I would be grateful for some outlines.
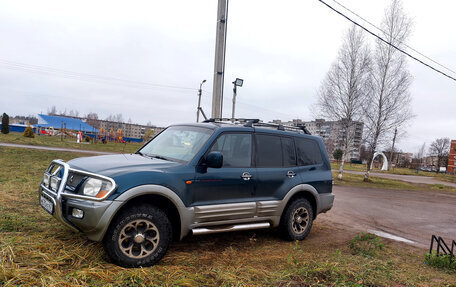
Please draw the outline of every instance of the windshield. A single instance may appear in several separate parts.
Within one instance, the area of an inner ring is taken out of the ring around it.
[[[158,135],[141,149],[138,153],[146,156],[160,158],[168,160],[182,161],[187,162],[191,160],[209,138],[212,132],[212,130],[204,128],[185,126],[174,126],[168,128]]]

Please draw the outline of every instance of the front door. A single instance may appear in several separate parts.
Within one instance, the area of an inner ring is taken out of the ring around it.
[[[222,133],[209,150],[208,153],[212,151],[220,151],[223,155],[223,166],[220,168],[207,168],[207,170],[199,170],[193,183],[191,188],[192,194],[192,206],[252,202],[254,194],[254,188],[255,168],[252,167],[252,137],[251,133]]]

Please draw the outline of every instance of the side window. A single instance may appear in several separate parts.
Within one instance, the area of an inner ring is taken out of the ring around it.
[[[223,167],[251,167],[252,142],[252,138],[251,134],[232,134],[224,134],[219,137],[214,144],[210,150],[211,151],[220,151],[223,155]]]
[[[255,135],[256,151],[256,167],[282,167],[283,161],[281,139],[279,136],[261,135]]]
[[[286,167],[296,166],[296,153],[293,139],[284,137],[282,139],[283,163],[283,166]]]
[[[322,162],[321,152],[319,147],[315,141],[313,140],[301,138],[296,138],[296,144],[298,163],[299,166],[310,165],[318,164]]]

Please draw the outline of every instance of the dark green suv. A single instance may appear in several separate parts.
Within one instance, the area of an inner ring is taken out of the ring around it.
[[[322,139],[309,134],[305,128],[294,128],[261,123],[257,120],[247,120],[234,125],[209,119],[206,123],[172,125],[155,137],[134,154],[111,155],[79,158],[66,162],[55,159],[46,170],[39,190],[41,206],[58,220],[74,230],[84,232],[90,240],[103,241],[107,253],[116,264],[127,267],[150,266],[159,261],[165,254],[172,239],[181,239],[190,234],[196,235],[241,230],[278,227],[286,240],[303,240],[309,233],[313,222],[318,214],[331,209],[333,203],[331,166]]]

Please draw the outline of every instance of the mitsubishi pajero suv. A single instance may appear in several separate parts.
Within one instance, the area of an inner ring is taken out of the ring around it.
[[[174,125],[168,127],[133,154],[125,154],[84,157],[68,161],[54,160],[46,170],[39,189],[41,206],[59,221],[74,230],[85,233],[90,240],[103,242],[106,252],[115,264],[126,267],[150,266],[158,262],[165,254],[173,238],[179,240],[190,234],[195,235],[251,229],[277,228],[286,240],[303,240],[309,233],[317,215],[332,208],[333,202],[331,167],[322,138],[311,135],[304,127],[297,128],[261,123],[257,120],[246,120],[233,124],[211,119],[203,123]]]

